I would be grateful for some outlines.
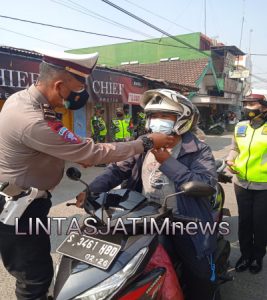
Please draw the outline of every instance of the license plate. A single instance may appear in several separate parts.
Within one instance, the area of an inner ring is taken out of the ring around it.
[[[81,235],[77,233],[71,233],[62,243],[57,249],[57,252],[70,257],[84,262],[104,270],[108,269],[111,264],[118,254],[121,248],[121,245],[116,244],[103,240],[91,237],[92,236]]]

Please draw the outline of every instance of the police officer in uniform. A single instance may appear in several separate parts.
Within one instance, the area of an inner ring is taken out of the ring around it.
[[[131,137],[133,136],[133,132],[134,128],[133,121],[132,117],[129,111],[129,104],[124,104],[123,106],[124,120],[129,123],[129,131],[131,135]]]
[[[121,142],[130,140],[131,138],[130,119],[128,118],[124,118],[124,113],[122,108],[121,107],[117,107],[119,108],[116,108],[116,117],[111,120],[111,125],[110,129],[111,131],[111,135],[112,141]]]
[[[107,136],[107,131],[106,124],[102,116],[104,112],[104,110],[101,105],[97,104],[95,107],[95,113],[93,117],[91,119],[91,130],[93,139],[95,143],[101,143],[105,142],[106,134]]]
[[[144,112],[142,111],[140,111],[139,113],[138,111],[137,118],[136,133],[137,137],[138,137],[147,133],[145,126],[146,128],[146,116]]]
[[[239,231],[238,231],[241,256],[237,262],[235,268],[238,273],[248,269],[251,273],[255,274],[261,271],[263,258],[266,253],[267,231],[267,224],[266,220],[267,214],[267,101],[264,95],[254,94],[252,93],[243,100],[245,120],[240,122],[235,126],[235,130],[232,147],[226,161],[229,167],[230,172],[236,175],[234,187],[237,200],[239,215]]]
[[[90,139],[82,140],[56,119],[54,108],[64,106],[70,109],[78,109],[84,105],[88,99],[85,80],[91,72],[97,61],[98,54],[88,55],[80,55],[64,53],[45,53],[44,60],[40,65],[40,75],[37,83],[22,91],[15,93],[5,102],[0,115],[0,182],[9,182],[8,192],[5,188],[3,191],[15,196],[24,190],[33,187],[39,189],[39,198],[34,200],[26,209],[19,219],[19,230],[26,235],[15,235],[15,226],[4,224],[1,220],[1,210],[0,214],[0,253],[4,265],[8,272],[16,278],[16,295],[19,300],[40,300],[47,299],[47,292],[53,276],[53,266],[50,254],[50,243],[49,236],[43,232],[36,234],[29,234],[29,219],[32,218],[33,228],[37,217],[46,225],[51,202],[51,196],[50,191],[59,183],[63,176],[65,161],[75,162],[85,166],[120,161],[154,147],[158,148],[168,145],[170,139],[165,135],[151,135],[142,140],[134,141],[128,143],[106,144],[96,144]]]

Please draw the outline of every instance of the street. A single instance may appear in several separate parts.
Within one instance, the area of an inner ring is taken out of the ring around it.
[[[226,198],[226,202],[225,206],[230,209],[231,217],[225,217],[225,221],[229,222],[231,230],[230,235],[226,237],[231,243],[231,256],[230,261],[234,280],[226,283],[221,287],[222,295],[222,300],[262,300],[267,299],[267,260],[265,256],[263,271],[256,275],[252,275],[247,271],[243,273],[235,273],[233,267],[236,261],[240,257],[237,235],[237,208],[232,184],[225,184],[224,187]],[[83,211],[73,206],[66,207],[65,203],[75,197],[79,191],[83,190],[84,188],[80,183],[74,182],[65,177],[60,184],[53,192],[53,206],[50,212],[50,216],[57,217],[78,217]],[[231,134],[226,134],[222,136],[207,136],[207,142],[211,147],[216,158],[223,158],[227,155],[231,141]],[[15,280],[4,270],[1,260],[0,262],[0,300],[12,300],[16,299],[14,293]],[[54,262],[58,261],[59,256],[56,252],[56,249],[65,236],[64,234],[57,234],[54,227],[51,234],[52,248],[52,254]],[[81,169],[84,178],[82,179],[88,182],[103,170],[103,168],[95,168]],[[63,228],[62,232],[64,233],[68,222],[63,222]],[[198,299],[202,300],[206,299]]]

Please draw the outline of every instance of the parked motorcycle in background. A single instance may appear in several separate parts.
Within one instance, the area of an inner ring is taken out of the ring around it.
[[[221,116],[214,117],[210,116],[205,122],[202,121],[199,126],[205,133],[205,134],[212,135],[222,135],[226,129],[225,118],[223,114],[219,115]]]

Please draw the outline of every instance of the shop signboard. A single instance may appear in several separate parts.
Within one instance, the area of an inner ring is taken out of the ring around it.
[[[0,99],[5,100],[12,94],[26,88],[37,81],[40,61],[39,59],[34,59],[30,57],[20,56],[9,54],[0,53]]]
[[[120,103],[139,104],[139,100],[141,96],[148,88],[148,84],[147,80],[140,78],[108,70],[95,69],[90,78],[90,90],[91,101],[95,102],[108,103]]]

